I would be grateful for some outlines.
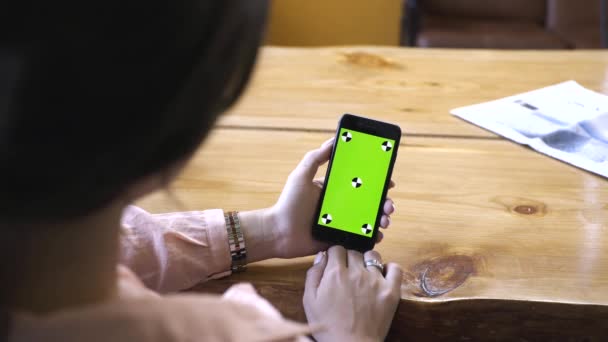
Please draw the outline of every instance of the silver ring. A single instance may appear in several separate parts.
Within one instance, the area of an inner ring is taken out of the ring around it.
[[[364,261],[364,265],[367,269],[368,266],[372,266],[378,269],[382,275],[384,272],[384,267],[382,263],[379,260],[375,259],[369,259],[371,260],[366,260]]]

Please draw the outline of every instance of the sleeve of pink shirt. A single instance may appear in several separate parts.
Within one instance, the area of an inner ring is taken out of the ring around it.
[[[121,251],[120,262],[135,272],[147,287],[163,293],[184,290],[206,280],[223,277],[231,274],[230,269],[231,260],[223,211],[219,209],[200,211],[155,214],[151,214],[142,209],[135,206],[128,206],[123,214],[122,221],[123,229],[121,239]]]
[[[151,214],[138,207],[130,206],[125,211],[122,218],[123,230],[121,237],[121,264],[129,268],[118,267],[119,285],[119,297],[99,305],[82,308],[74,308],[43,316],[21,313],[15,315],[10,338],[10,342],[33,341],[43,340],[51,342],[102,341],[191,341],[200,337],[209,341],[309,341],[306,335],[322,328],[286,320],[268,301],[258,295],[252,286],[247,284],[236,284],[222,296],[194,294],[182,294],[159,296],[148,289],[166,292],[187,289],[202,281],[229,275],[230,256],[223,210],[213,210],[159,214]]]

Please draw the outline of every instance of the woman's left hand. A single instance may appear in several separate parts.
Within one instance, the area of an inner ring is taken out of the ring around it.
[[[327,250],[330,245],[313,239],[311,232],[314,216],[322,189],[323,181],[313,179],[319,167],[328,161],[333,147],[334,138],[324,142],[320,148],[308,152],[296,168],[289,176],[278,201],[268,212],[270,220],[268,224],[272,226],[276,240],[274,248],[276,257],[283,258],[290,258],[311,255],[323,250]],[[381,228],[388,228],[391,222],[390,217],[395,209],[392,199],[387,198],[383,207],[383,214],[380,221]],[[378,231],[377,242],[382,241],[383,233]],[[395,187],[392,180],[389,188]]]

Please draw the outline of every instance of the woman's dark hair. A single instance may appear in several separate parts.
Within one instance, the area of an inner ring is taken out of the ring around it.
[[[59,221],[84,215],[107,204],[125,191],[127,187],[145,176],[161,172],[192,153],[204,139],[218,115],[238,98],[249,78],[263,34],[268,1],[260,0],[170,0],[39,1],[13,1],[5,6],[0,24],[0,221]]]

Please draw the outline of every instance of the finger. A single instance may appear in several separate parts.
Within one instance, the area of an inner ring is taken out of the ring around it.
[[[387,215],[391,215],[395,210],[395,206],[393,201],[389,198],[387,198],[384,204],[383,209],[385,214]]]
[[[403,270],[398,264],[394,263],[389,263],[385,266],[386,272],[386,279],[388,283],[392,286],[393,291],[397,291],[400,295],[400,292],[403,276]]]
[[[305,296],[309,295],[310,296],[316,297],[316,291],[320,284],[325,269],[327,264],[327,257],[325,252],[319,252],[316,256],[313,265],[307,272],[305,284]]]
[[[317,186],[319,188],[323,188],[324,183],[324,179],[314,179],[313,182],[313,184]]]
[[[367,261],[372,260],[376,260],[380,263],[382,264],[382,260],[381,256],[377,251],[373,250],[369,251],[367,251],[364,255],[364,260]],[[370,272],[376,272],[380,275],[382,275],[382,273],[377,267],[371,266],[367,266],[367,270]]]
[[[391,222],[390,216],[386,215],[383,215],[381,218],[380,223],[380,227],[384,228],[388,228],[390,226]]]
[[[320,148],[310,151],[307,153],[296,168],[296,174],[303,176],[307,180],[311,182],[319,167],[320,166],[328,161],[330,156],[333,145],[333,138],[323,143]]]
[[[371,250],[364,253],[364,260],[376,260],[382,263],[382,258],[380,254],[376,251],[375,250]]]
[[[378,231],[376,243],[380,243],[383,239],[384,238],[384,234],[380,231]]]
[[[329,248],[327,252],[327,268],[347,268],[347,253],[343,246],[336,245]]]
[[[321,147],[328,146],[333,146],[333,144],[335,140],[335,136],[333,137],[332,137],[328,139],[324,142],[322,143]]]
[[[354,250],[348,250],[347,253],[348,267],[351,268],[363,268],[364,266],[362,253],[359,252]]]

